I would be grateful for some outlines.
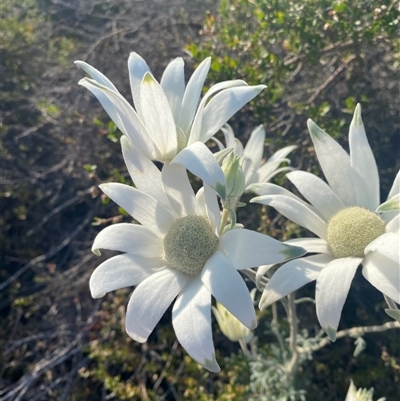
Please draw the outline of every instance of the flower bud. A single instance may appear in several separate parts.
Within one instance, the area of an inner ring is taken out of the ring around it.
[[[234,341],[238,341],[244,339],[246,342],[250,340],[252,336],[251,330],[246,327],[221,304],[217,302],[215,307],[211,307],[217,320],[219,326],[222,332],[229,340]]]
[[[222,169],[226,178],[227,199],[228,201],[230,197],[235,199],[235,204],[240,197],[243,193],[245,189],[245,176],[243,170],[241,166],[241,157],[234,155],[232,151],[224,160],[222,164]]]

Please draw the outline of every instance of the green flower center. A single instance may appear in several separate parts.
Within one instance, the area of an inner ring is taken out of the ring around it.
[[[356,206],[347,208],[342,210],[333,216],[328,223],[327,234],[327,240],[331,251],[335,258],[352,257],[363,257],[365,247],[371,242],[385,232],[385,223],[378,215],[371,211],[361,207]]]
[[[208,220],[200,216],[186,216],[175,221],[171,226],[163,241],[164,247],[164,258],[168,266],[176,269],[186,274],[193,276],[198,275],[202,270],[208,259],[214,254],[218,247],[219,241],[217,236]]]

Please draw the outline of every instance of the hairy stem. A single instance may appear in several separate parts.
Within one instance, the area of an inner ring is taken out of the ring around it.
[[[284,357],[285,349],[284,341],[279,330],[278,318],[277,303],[273,303],[275,304],[272,304],[272,313],[273,317],[271,323],[271,327],[278,341],[281,353],[282,357],[283,355]]]
[[[223,208],[221,217],[221,221],[220,228],[219,232],[222,234],[225,227],[226,226],[229,214],[229,213],[228,209],[224,208]]]
[[[297,345],[297,340],[298,326],[294,293],[288,294],[288,309],[287,307],[288,315],[288,320],[290,325],[290,329],[289,346],[292,352],[292,356],[289,362],[286,367],[287,374],[288,376],[288,380],[292,381],[295,377],[296,371],[298,366],[299,358],[300,354]]]
[[[340,331],[337,333],[336,338],[337,339],[347,336],[354,337],[359,337],[367,333],[373,333],[387,331],[385,330],[400,328],[400,323],[395,321],[391,322],[388,322],[384,324],[380,325],[370,326],[356,327]],[[309,347],[301,348],[297,348],[300,353],[314,352],[322,348],[331,343],[331,341],[327,336],[317,344],[313,346]]]

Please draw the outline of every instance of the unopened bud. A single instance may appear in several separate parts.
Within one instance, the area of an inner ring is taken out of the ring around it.
[[[243,193],[245,189],[245,176],[243,170],[241,166],[241,157],[237,156],[231,153],[223,160],[222,169],[226,178],[227,198],[235,198],[237,201]]]
[[[247,342],[252,338],[252,331],[245,326],[233,315],[221,304],[217,302],[215,307],[211,307],[217,320],[219,326],[222,332],[228,339],[232,341],[236,341],[243,340]]]

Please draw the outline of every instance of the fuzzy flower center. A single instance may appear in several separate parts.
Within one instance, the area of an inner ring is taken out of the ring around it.
[[[202,270],[206,262],[214,253],[218,247],[219,240],[208,220],[200,216],[186,216],[175,221],[171,226],[163,241],[164,247],[164,258],[168,266],[176,269],[186,274],[193,276],[198,275]]]
[[[371,211],[361,207],[356,206],[347,208],[342,210],[333,216],[328,223],[327,236],[327,240],[331,251],[335,258],[352,257],[363,257],[365,247],[371,242],[385,232],[385,223],[378,215]]]

